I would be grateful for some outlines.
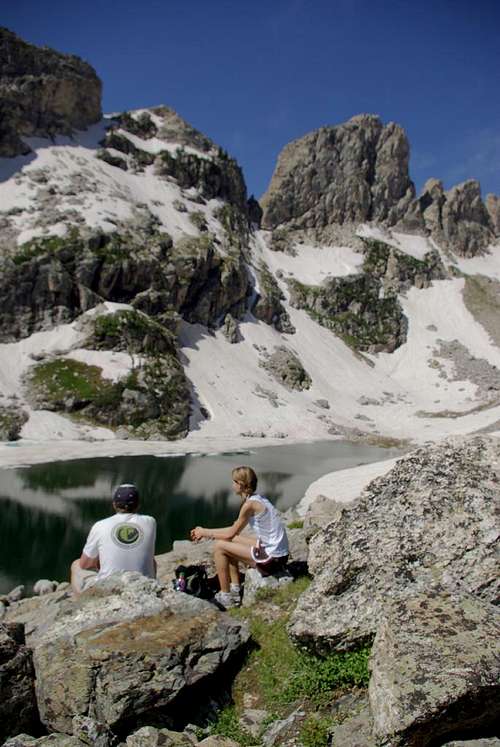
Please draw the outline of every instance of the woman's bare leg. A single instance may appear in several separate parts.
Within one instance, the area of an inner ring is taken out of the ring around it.
[[[255,546],[257,539],[255,535],[251,534],[247,534],[243,535],[237,535],[233,538],[232,542],[242,545],[251,547]]]
[[[255,545],[256,541],[255,535],[249,534],[237,535],[230,541],[238,546],[251,547]],[[229,560],[229,571],[231,584],[239,585],[240,583],[239,563],[235,560]]]
[[[230,580],[234,583],[239,583],[238,561],[242,561],[247,565],[254,567],[255,564],[251,556],[250,546],[232,541],[220,540],[216,540],[214,548],[214,560],[221,590],[224,592],[229,592],[230,586]],[[238,581],[236,581],[236,573],[238,573]],[[234,581],[231,572],[234,573]]]
[[[240,584],[240,579],[239,566],[238,561],[231,559],[229,562],[229,569],[230,583],[239,586]]]

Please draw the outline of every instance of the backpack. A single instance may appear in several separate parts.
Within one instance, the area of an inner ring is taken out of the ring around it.
[[[175,570],[175,578],[173,582],[174,589],[178,590],[178,581],[181,573],[184,573],[185,587],[184,591],[189,594],[204,599],[209,599],[213,597],[213,592],[210,586],[206,569],[204,565],[179,565]]]

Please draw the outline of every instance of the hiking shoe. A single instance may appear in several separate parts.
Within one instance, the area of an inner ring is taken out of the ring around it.
[[[232,593],[220,591],[215,594],[213,600],[220,606],[227,610],[228,609],[238,607],[240,606],[240,601],[239,597]]]

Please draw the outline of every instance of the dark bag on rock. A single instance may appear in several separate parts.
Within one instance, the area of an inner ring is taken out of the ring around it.
[[[175,589],[184,591],[189,594],[204,599],[210,599],[214,595],[209,583],[206,568],[202,565],[179,565],[175,570],[175,577],[173,584]],[[181,578],[185,579],[182,583],[178,583]]]

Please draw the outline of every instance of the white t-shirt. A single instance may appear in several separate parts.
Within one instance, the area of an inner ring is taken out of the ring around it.
[[[91,558],[99,557],[100,569],[97,575],[97,579],[102,579],[118,571],[136,571],[148,577],[155,578],[154,559],[156,532],[156,520],[150,516],[133,513],[117,513],[109,518],[96,522],[90,530],[83,552],[87,556]]]
[[[254,515],[249,518],[249,523],[252,529],[264,547],[267,555],[271,557],[282,557],[288,555],[289,551],[288,539],[285,527],[277,511],[268,499],[258,494],[254,494],[247,499],[258,502],[264,507],[263,511]]]

